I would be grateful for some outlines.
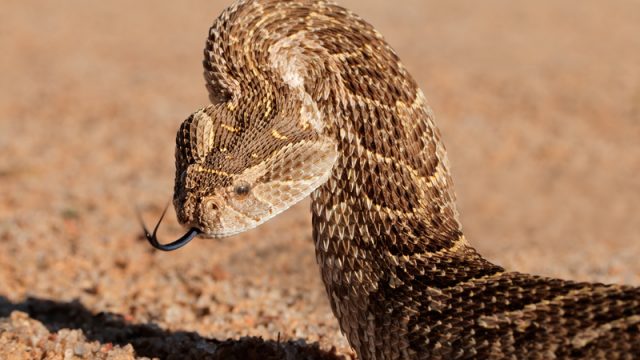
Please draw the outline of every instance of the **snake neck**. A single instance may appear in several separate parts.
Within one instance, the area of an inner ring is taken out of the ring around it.
[[[396,259],[410,257],[420,254],[445,253],[450,256],[469,249],[458,219],[453,188],[445,150],[421,92],[417,91],[412,110],[400,102],[396,109],[369,106],[365,102],[353,109],[340,109],[348,115],[341,119],[341,129],[334,132],[338,147],[339,157],[327,182],[312,194],[312,208],[316,246],[322,260],[331,259],[337,255],[374,262],[376,268],[389,269],[398,264]]]
[[[395,99],[387,100],[394,106],[384,106],[363,100],[353,106],[343,103],[329,110],[344,115],[338,120],[340,129],[332,132],[338,144],[339,156],[328,181],[312,194],[313,234],[317,258],[334,313],[339,320],[341,328],[362,359],[368,351],[358,344],[367,344],[371,338],[382,338],[372,329],[405,328],[409,325],[398,323],[408,319],[400,313],[393,317],[394,324],[378,324],[373,313],[385,309],[405,292],[408,299],[415,296],[425,298],[470,279],[496,274],[504,270],[482,258],[467,243],[458,220],[454,194],[445,150],[421,91],[416,90],[414,99],[408,104]]]
[[[459,220],[446,152],[432,114],[423,94],[415,85],[402,90],[402,94],[411,93],[412,98],[397,98],[392,91],[385,97],[371,99],[355,93],[350,101],[321,104],[321,111],[340,115],[335,122],[327,124],[327,134],[335,138],[339,155],[329,179],[312,194],[313,229],[318,261],[327,283],[349,286],[359,283],[368,292],[398,266],[430,258],[461,258],[474,262],[477,268],[498,268],[480,257],[468,244],[463,234]],[[397,73],[403,77],[402,84],[415,84],[409,74],[398,64]],[[457,271],[453,266],[449,268],[438,267],[437,271],[451,273]],[[438,287],[437,283],[424,285]]]

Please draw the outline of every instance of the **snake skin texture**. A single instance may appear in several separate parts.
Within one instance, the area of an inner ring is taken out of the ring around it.
[[[204,53],[205,78],[212,104],[195,112],[183,123],[177,135],[174,205],[180,222],[210,237],[228,236],[253,228],[310,195],[312,199],[313,234],[318,264],[336,318],[359,359],[565,359],[630,359],[640,357],[640,288],[569,281],[511,272],[482,258],[467,242],[460,226],[445,148],[424,95],[381,34],[357,15],[330,2],[310,0],[245,0],[234,3],[219,16],[210,30]]]

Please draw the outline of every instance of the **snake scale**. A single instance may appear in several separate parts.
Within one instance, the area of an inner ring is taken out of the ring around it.
[[[424,95],[380,33],[355,14],[326,0],[239,0],[225,10],[211,27],[204,54],[205,79],[212,104],[193,113],[181,126],[177,134],[174,204],[179,221],[192,230],[164,250],[177,248],[198,235],[217,238],[252,229],[311,194],[313,231],[317,260],[330,302],[344,334],[360,359],[561,359],[565,358],[628,359],[640,357],[640,287],[574,282],[508,271],[484,259],[467,242],[460,226],[445,148]],[[161,249],[154,232],[147,239]]]

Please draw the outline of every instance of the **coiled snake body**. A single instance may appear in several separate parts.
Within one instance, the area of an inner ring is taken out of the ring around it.
[[[483,259],[467,242],[460,227],[446,153],[425,97],[382,36],[358,16],[330,2],[314,0],[240,0],[224,11],[211,27],[205,51],[205,75],[212,104],[194,113],[183,123],[177,135],[174,205],[181,223],[192,228],[187,238],[200,234],[215,238],[235,234],[259,225],[310,194],[312,198],[313,233],[318,261],[332,308],[349,342],[361,359],[516,358],[552,359],[557,358],[632,358],[640,356],[640,288],[575,282],[510,272]]]

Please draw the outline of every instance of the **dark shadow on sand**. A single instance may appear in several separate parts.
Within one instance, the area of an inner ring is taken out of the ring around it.
[[[133,324],[128,322],[119,314],[101,312],[96,314],[91,312],[78,301],[66,302],[35,298],[29,298],[22,302],[13,303],[0,295],[0,317],[7,317],[14,311],[26,312],[32,318],[40,322],[53,333],[65,328],[82,330],[87,339],[105,344],[111,343],[123,346],[129,344],[133,346],[137,356],[165,359],[268,359],[308,359],[327,360],[344,359],[332,352],[322,350],[315,344],[308,344],[303,340],[282,342],[251,337],[238,339],[222,340],[205,338],[194,332],[179,331],[175,332],[164,330],[152,323],[144,324]]]

